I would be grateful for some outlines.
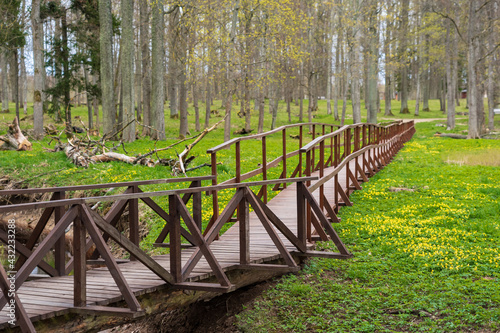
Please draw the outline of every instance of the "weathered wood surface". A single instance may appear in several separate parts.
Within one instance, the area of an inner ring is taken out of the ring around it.
[[[36,321],[73,312],[73,276],[62,276],[24,282],[17,292],[31,320]],[[107,268],[98,268],[87,271],[87,288],[86,298],[88,306],[104,306],[123,300],[121,293],[114,280]],[[249,235],[248,263],[257,265],[281,258],[280,252],[274,243],[255,212],[250,212]],[[138,261],[132,261],[118,265],[131,289],[136,296],[167,288],[168,284]],[[211,250],[224,271],[249,268],[240,266],[240,257],[239,226],[237,221],[232,227],[210,245]],[[296,184],[292,184],[276,195],[268,204],[269,209],[296,235],[297,229]],[[188,282],[204,280],[214,275],[209,263],[203,257],[188,276]],[[333,197],[334,189],[333,179],[323,185],[325,196],[332,205],[335,201]],[[170,254],[152,257],[159,264],[169,271],[170,265]],[[297,250],[286,237],[273,227],[280,240],[289,252]],[[182,267],[195,251],[193,247],[181,250]],[[5,328],[8,324],[7,310],[4,308],[0,313],[0,329]],[[339,174],[338,180],[346,192],[346,171],[344,168]],[[277,276],[292,268],[275,268]],[[315,191],[314,196],[319,203],[319,191]],[[354,172],[354,163],[350,163],[350,170]],[[308,243],[308,249],[312,249],[313,244]],[[334,169],[326,168],[325,174]],[[317,172],[310,176],[317,176]],[[260,268],[256,266],[251,269]]]

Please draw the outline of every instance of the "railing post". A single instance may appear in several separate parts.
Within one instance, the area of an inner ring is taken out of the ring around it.
[[[212,180],[212,184],[213,186],[217,185],[218,182],[217,177],[217,163],[216,152],[212,152],[211,155],[211,166],[212,176],[215,176]],[[215,191],[212,191],[213,216],[212,218],[214,223],[216,221],[219,216],[218,195],[217,191],[213,190]]]
[[[330,139],[330,158],[329,158],[331,162],[330,161],[330,166],[333,166],[334,164],[334,140],[333,135]],[[331,133],[335,132],[333,131],[334,127],[332,125],[331,127]]]
[[[344,146],[345,158],[351,154],[351,129],[347,128],[345,132]],[[348,174],[347,170],[349,170],[350,164],[349,160],[348,162],[347,160],[346,167],[346,190],[349,195],[350,187],[350,186]]]
[[[339,162],[340,152],[340,139],[339,135],[335,135],[334,138],[334,155],[333,164],[335,167],[337,166]]]
[[[65,234],[64,233],[57,241],[54,246],[55,268],[60,276],[66,275],[65,268]],[[57,224],[65,213],[64,206],[57,206],[54,211],[55,217],[55,224]],[[53,196],[55,200],[61,200],[65,199],[65,191],[55,192]]]
[[[302,163],[303,158],[301,153],[300,150],[302,148],[303,136],[303,127],[302,124],[299,128],[299,148],[298,146],[299,152],[299,177],[302,177],[303,172]]]
[[[250,255],[249,242],[250,244],[249,235],[250,223],[249,216],[249,205],[247,200],[244,197],[240,202],[238,206],[239,235],[240,247],[240,264],[244,265],[249,264],[250,260]],[[241,188],[236,191],[251,191],[247,187],[246,189]]]
[[[312,158],[311,162],[312,166],[312,171],[316,171],[314,170],[315,166],[315,147],[312,148],[312,153],[311,158]],[[314,140],[316,135],[316,126],[314,123],[312,126],[312,140]]]
[[[267,180],[267,155],[266,136],[262,137],[262,168],[263,180]],[[267,185],[263,185],[262,187],[263,191],[263,202],[267,204]]]
[[[287,150],[286,139],[287,141],[286,134],[286,128],[284,128],[282,132],[282,148],[283,162],[282,164],[283,168],[283,172],[284,178],[287,178],[287,160],[286,158],[287,154]],[[288,184],[284,183],[282,188],[286,188]]]
[[[296,184],[297,188],[296,194],[297,202],[297,236],[299,240],[302,244],[306,245],[306,237],[307,233],[306,220],[306,207],[305,202],[306,204],[305,197],[303,191],[307,189],[301,181]]]
[[[310,203],[307,203],[306,207],[306,218],[307,226],[306,224],[307,232],[307,238],[310,242],[311,240],[311,220],[312,216],[311,215],[311,208],[309,204]],[[306,156],[306,176],[309,177],[311,176],[311,150],[314,151],[314,147],[313,149],[307,151]],[[308,189],[306,188],[309,187],[311,182],[307,180],[305,188],[304,186],[304,191]]]
[[[132,199],[128,201],[129,209],[129,237],[131,242],[136,245],[139,246],[140,241],[139,236],[139,218],[138,199]],[[138,186],[132,186],[132,193],[138,193],[139,191]],[[136,259],[132,254],[129,260],[135,261]]]
[[[235,182],[238,183],[240,183],[241,179],[241,166],[240,161],[241,163],[240,156],[240,143],[239,141],[235,143],[235,153],[236,171]]]
[[[174,282],[178,283],[182,282],[182,273],[181,250],[181,244],[180,221],[180,217],[178,211],[178,204],[176,195],[169,195],[169,203],[170,231],[169,235],[170,239],[170,272],[174,278]]]
[[[363,147],[365,147],[367,144],[367,125],[365,124],[363,124],[362,131],[363,131],[362,136],[363,134],[362,143]]]
[[[81,219],[77,216],[73,223],[73,250],[74,284],[74,307],[85,307],[86,305],[86,234],[84,226]],[[79,210],[81,215],[84,215],[80,206]]]

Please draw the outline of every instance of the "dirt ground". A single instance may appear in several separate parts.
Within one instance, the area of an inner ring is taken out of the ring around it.
[[[240,332],[235,325],[236,319],[235,315],[239,313],[264,291],[273,286],[277,282],[273,281],[266,281],[239,289],[231,293],[221,295],[208,301],[203,301],[194,303],[188,306],[145,317],[132,323],[100,331],[99,333],[165,333],[169,332],[182,333],[200,332],[201,333],[227,333]]]

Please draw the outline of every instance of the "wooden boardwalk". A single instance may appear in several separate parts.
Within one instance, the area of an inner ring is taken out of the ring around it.
[[[236,179],[217,185],[216,167],[212,176],[187,179],[192,182],[188,189],[144,193],[140,190],[139,185],[167,182],[176,182],[180,180],[160,180],[120,183],[128,188],[122,195],[77,199],[64,199],[64,192],[75,189],[65,188],[42,189],[53,194],[51,201],[0,207],[0,212],[41,208],[45,209],[27,245],[19,244],[17,250],[21,255],[17,265],[17,311],[21,312],[18,322],[25,332],[33,332],[34,328],[26,319],[34,322],[71,313],[138,316],[144,313],[135,297],[171,288],[229,292],[241,286],[231,284],[224,272],[243,269],[266,270],[277,276],[300,268],[298,264],[303,257],[320,256],[335,258],[350,258],[351,256],[333,228],[339,220],[336,215],[340,206],[351,204],[348,197],[353,190],[361,188],[360,184],[387,164],[414,132],[413,123],[400,123],[385,127],[363,124],[347,126],[318,138],[295,152],[286,152],[286,128],[278,129],[283,131],[283,156],[271,162],[266,161],[265,136],[257,135],[263,142],[264,165],[259,169],[241,176],[239,142],[249,138],[236,139]],[[166,235],[170,233],[170,254],[149,257],[138,248],[138,200],[141,200],[167,222],[157,241],[163,245]],[[201,207],[201,193],[205,191],[213,195],[213,207],[218,207],[217,192],[232,187],[237,191],[222,213],[214,208],[212,221],[201,236],[201,212],[208,207]],[[117,264],[108,251],[107,234],[138,260]],[[66,263],[64,257],[64,242],[59,241],[72,221],[74,231],[72,263]],[[86,255],[93,241],[107,266],[86,270]],[[114,227],[128,204],[129,210],[130,241],[121,235]],[[115,201],[105,218],[90,211],[89,203],[103,200]],[[315,252],[313,240],[333,240],[340,253]],[[33,248],[53,212],[58,222],[48,236]],[[36,265],[44,269],[54,276],[33,280],[25,279]],[[282,162],[283,173],[279,180],[267,180],[266,169],[275,166]],[[286,159],[299,155],[299,163],[291,177],[287,179]],[[237,220],[219,239],[215,238],[223,224],[231,218],[237,207]],[[0,271],[0,284],[3,294],[1,306],[12,298],[6,298],[8,287],[4,271]],[[156,196],[169,196],[168,214],[151,199]],[[0,313],[0,330],[9,327],[9,311],[6,305]],[[273,199],[267,202],[267,186],[278,186],[288,183]],[[45,263],[42,258],[53,247],[56,259],[55,269]],[[259,173],[263,174],[263,181],[240,183]],[[212,166],[216,165],[216,151],[232,143],[226,143],[211,151]],[[181,233],[193,246],[180,249]],[[107,306],[124,300],[129,309]],[[201,180],[212,180],[214,187],[201,187]],[[83,189],[97,189],[109,184],[79,186]],[[251,193],[249,186],[262,186],[258,195]],[[193,199],[193,214],[187,210],[186,202]],[[6,243],[6,232],[0,231],[0,240]],[[16,190],[35,194],[36,189]],[[180,225],[180,217],[184,220],[187,230]],[[249,205],[255,210],[249,213]],[[87,231],[90,238],[84,239]]]
[[[18,291],[18,295],[30,318],[33,322],[70,313],[73,306],[74,281],[72,276],[63,276],[46,278],[25,282]],[[102,267],[87,271],[87,305],[106,305],[124,300],[107,267]],[[120,269],[136,296],[153,292],[170,287],[164,281],[138,261],[119,264]],[[250,212],[250,262],[257,264],[269,262],[282,257],[255,213]],[[210,247],[225,272],[239,266],[239,225],[237,221],[232,227],[211,244]],[[296,185],[292,184],[280,192],[268,203],[268,207],[296,234],[297,229],[296,202]],[[213,276],[213,272],[203,257],[189,276],[189,281],[205,280]],[[170,266],[169,254],[152,257],[167,270]],[[7,328],[9,319],[8,312],[5,307],[0,314],[0,329]],[[195,250],[188,248],[182,250],[182,263],[185,264]],[[279,232],[281,239],[289,251],[294,251],[295,247]],[[333,194],[333,181],[326,183],[325,192]],[[339,174],[341,184],[345,183],[345,170]],[[307,244],[312,248],[314,244]],[[282,271],[276,274],[281,275]]]

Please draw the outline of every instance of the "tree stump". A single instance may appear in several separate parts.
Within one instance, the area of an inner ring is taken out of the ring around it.
[[[11,150],[26,151],[32,149],[32,145],[23,134],[19,126],[18,118],[16,117],[13,122],[13,123],[9,125],[9,129],[7,134],[3,136],[0,136],[0,150]]]

